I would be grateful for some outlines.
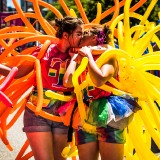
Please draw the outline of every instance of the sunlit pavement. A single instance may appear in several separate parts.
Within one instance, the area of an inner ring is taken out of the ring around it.
[[[16,157],[24,143],[26,139],[25,133],[22,131],[23,121],[23,113],[16,122],[7,132],[7,136],[11,146],[12,146],[13,150],[14,151],[9,151],[6,147],[0,139],[0,160],[15,160]],[[13,115],[11,116],[10,116],[8,120],[10,120],[10,117],[11,119]],[[28,147],[27,152],[30,151],[30,147],[29,149]],[[34,160],[34,158],[30,158],[29,160]]]

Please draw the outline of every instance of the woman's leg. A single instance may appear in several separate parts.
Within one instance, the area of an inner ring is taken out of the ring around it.
[[[30,110],[31,109],[26,108],[24,114],[24,124],[23,131],[26,132],[27,137],[36,160],[65,160],[61,155],[63,148],[67,146],[67,139],[68,131],[68,127],[64,126],[63,123],[57,122],[52,121],[44,118],[40,116],[36,116],[35,113]],[[53,112],[55,107],[52,107],[48,108],[43,108],[43,111],[46,111],[47,113],[54,114]]]
[[[101,158],[101,160],[123,160],[124,148],[125,138],[124,134],[124,130],[122,129],[116,129],[109,126],[105,127],[107,128],[101,127],[97,128],[97,129],[99,136],[98,138],[99,142],[99,150]]]
[[[123,160],[124,148],[124,144],[111,143],[105,142],[101,142],[100,140],[99,144],[99,148],[100,152],[101,160]]]
[[[82,160],[98,160],[98,147],[97,142],[88,142],[90,143],[83,144],[76,146],[78,147],[78,151],[79,159]]]
[[[99,148],[98,150],[97,135],[95,134],[91,134],[84,131],[80,129],[81,130],[76,130],[75,133],[75,140],[77,145],[79,157],[80,160],[98,160]]]
[[[61,154],[64,148],[68,145],[67,140],[67,134],[54,133],[53,136],[53,148],[54,160],[64,160],[66,159],[62,157]]]
[[[53,143],[52,132],[27,132],[26,134],[30,145],[33,152],[33,153],[35,160],[54,160],[53,153]]]
[[[35,160],[64,160],[66,159],[61,156],[62,151],[67,145],[67,134],[63,134],[55,133],[54,134],[50,132],[28,132],[30,133],[26,133],[29,142],[35,158]]]

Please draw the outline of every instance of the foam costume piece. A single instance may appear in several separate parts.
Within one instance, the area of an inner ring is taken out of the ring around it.
[[[158,46],[160,46],[160,42],[154,34],[160,30],[159,26],[148,27],[151,25],[147,19],[152,9],[157,2],[157,0],[152,0],[150,5],[144,15],[144,16],[138,14],[134,12],[146,2],[146,0],[141,0],[131,8],[130,7],[131,0],[114,1],[115,5],[106,11],[102,12],[100,4],[97,7],[98,10],[95,19],[90,23],[79,0],[75,0],[75,4],[77,5],[81,16],[85,23],[85,28],[98,25],[101,20],[115,11],[114,18],[108,23],[112,31],[112,46],[114,46],[113,37],[118,38],[119,47],[118,51],[114,49],[103,54],[100,57],[97,62],[100,68],[110,56],[116,56],[120,66],[120,81],[117,81],[111,77],[110,82],[117,87],[115,88],[105,85],[99,87],[107,91],[112,91],[115,95],[130,94],[134,97],[139,97],[139,105],[142,106],[142,111],[137,112],[129,126],[129,133],[126,132],[127,140],[125,147],[125,155],[127,160],[136,159],[149,159],[158,160],[158,157],[151,152],[150,147],[150,137],[152,137],[160,149],[159,141],[160,137],[159,133],[160,127],[159,128],[160,119],[158,107],[154,103],[155,99],[160,104],[159,98],[160,80],[159,78],[147,72],[148,69],[159,70],[159,52],[153,52],[149,42],[155,41]],[[12,67],[17,66],[27,60],[35,63],[35,69],[25,77],[12,81],[9,86],[5,89],[4,93],[11,101],[14,108],[10,108],[1,103],[0,113],[1,117],[0,136],[3,142],[11,149],[11,147],[7,141],[6,136],[7,131],[16,121],[24,109],[26,103],[26,99],[32,90],[35,77],[41,77],[39,65],[37,59],[39,60],[43,57],[44,52],[52,41],[57,41],[54,35],[55,31],[51,25],[43,18],[39,10],[39,6],[45,7],[52,11],[59,19],[63,17],[59,11],[54,7],[40,0],[29,0],[33,5],[35,13],[24,13],[21,9],[16,0],[12,1],[18,13],[5,18],[6,22],[19,18],[23,21],[24,26],[17,26],[7,27],[0,30],[0,43],[5,49],[0,56],[0,62]],[[83,60],[81,65],[84,66],[75,72],[75,91],[78,102],[78,106],[81,110],[80,115],[82,122],[84,122],[83,127],[92,131],[96,130],[92,125],[88,126],[85,122],[86,117],[85,106],[81,106],[82,102],[82,89],[88,85],[94,85],[88,75],[87,79],[81,84],[78,83],[76,76],[82,72],[87,64],[87,60]],[[43,46],[37,58],[28,55],[36,48],[32,47],[25,49],[20,53],[15,50],[16,47],[35,41],[39,41]],[[27,106],[37,114],[46,118],[56,121],[61,121],[59,117],[54,117],[44,113],[41,109],[41,101],[39,101],[39,107],[27,103]],[[40,24],[47,34],[48,35],[43,35],[33,27],[27,18],[35,18]],[[24,152],[29,145],[27,140],[16,159],[28,159],[33,155],[31,151],[23,157]],[[59,0],[60,3],[67,15],[76,15],[73,11],[69,9],[63,0]],[[66,157],[76,156],[77,151],[72,145],[68,153],[64,153]],[[131,17],[141,20],[139,24],[130,28],[129,23]],[[14,117],[7,125],[6,121],[9,115],[17,111]],[[125,5],[124,14],[118,15],[119,9]],[[38,92],[39,98],[42,97],[41,84]],[[149,54],[143,55],[145,48],[149,48]],[[64,97],[62,99],[68,101],[71,97]],[[68,154],[73,149],[75,154]],[[145,116],[149,114],[151,118],[150,120]],[[0,82],[3,83],[5,79],[1,78]],[[134,32],[134,38],[130,37]],[[141,132],[145,127],[145,133]],[[137,152],[133,155],[133,149]],[[134,137],[137,133],[136,140],[136,142]],[[61,95],[56,95],[61,99]],[[9,42],[4,41],[8,38]],[[15,39],[19,39],[18,41],[14,42]],[[143,37],[141,36],[146,32],[147,32]],[[140,125],[136,123],[140,121]],[[148,94],[147,97],[144,93]],[[142,142],[140,147],[139,143]]]

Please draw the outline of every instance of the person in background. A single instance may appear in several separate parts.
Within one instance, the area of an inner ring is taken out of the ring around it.
[[[43,89],[44,93],[47,90],[51,90],[60,94],[69,95],[73,89],[64,87],[62,82],[65,71],[70,60],[70,57],[68,52],[70,48],[74,47],[78,47],[83,34],[83,22],[80,18],[76,18],[69,16],[67,16],[61,19],[55,19],[54,26],[56,30],[56,36],[59,40],[58,43],[53,43],[49,46],[40,62],[41,62]],[[68,127],[64,126],[62,122],[55,122],[44,118],[40,116],[36,116],[30,109],[26,107],[24,114],[24,124],[23,131],[26,132],[27,138],[32,149],[35,160],[62,160],[66,159],[61,156],[62,149],[67,145]],[[51,114],[56,115],[55,111],[57,107],[64,103],[58,100],[51,100],[44,95],[43,111]],[[26,61],[25,63],[18,67],[18,72],[15,78],[19,78],[24,76],[31,72],[34,67],[34,63]],[[33,91],[28,100],[29,101],[36,105],[37,101],[37,94],[36,83]],[[37,56],[42,46],[38,46],[36,50],[32,54],[33,56]],[[0,74],[7,75],[9,71],[4,70],[0,70]]]

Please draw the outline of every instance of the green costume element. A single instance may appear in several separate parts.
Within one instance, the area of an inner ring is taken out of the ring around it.
[[[106,127],[107,122],[108,118],[108,104],[106,98],[102,98],[100,99],[94,100],[90,103],[89,108],[89,109],[86,122],[92,125],[102,127]]]

